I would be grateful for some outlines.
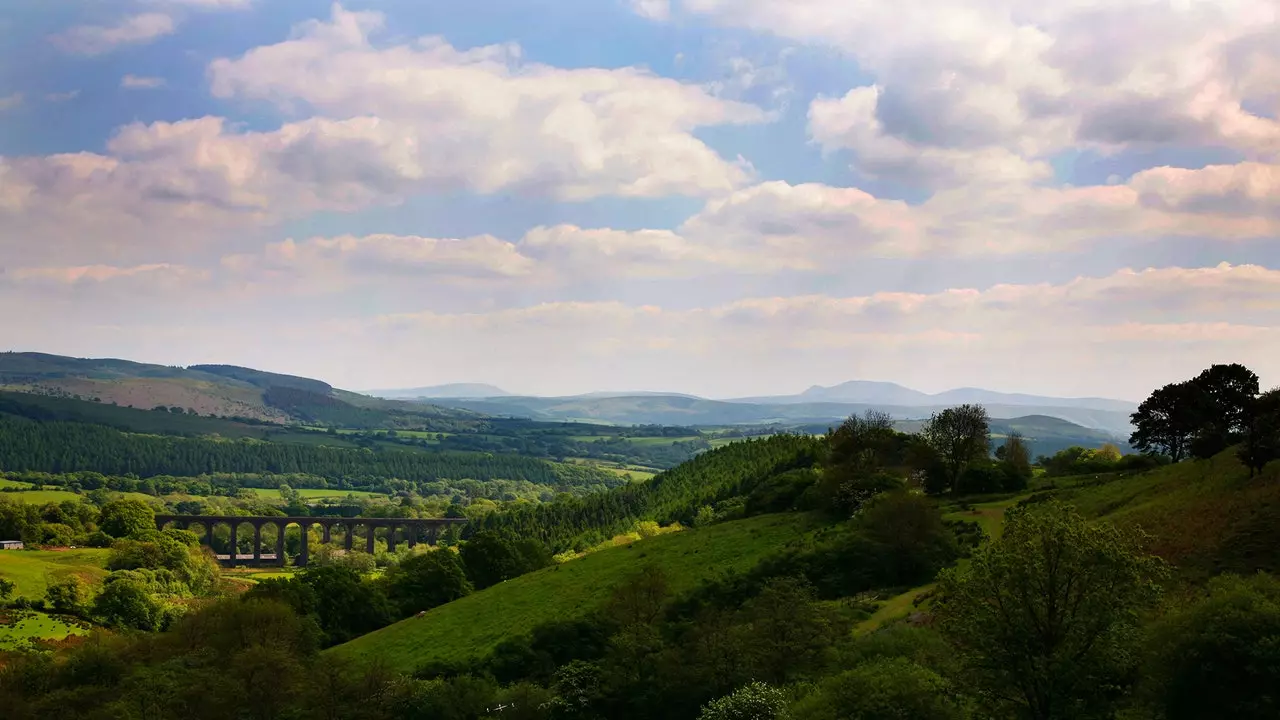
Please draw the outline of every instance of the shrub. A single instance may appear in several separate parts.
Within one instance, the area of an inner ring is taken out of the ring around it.
[[[782,691],[761,682],[753,682],[728,695],[713,701],[704,706],[698,720],[783,720],[790,717],[787,708],[786,696]]]
[[[884,658],[871,661],[823,681],[817,691],[800,701],[794,708],[796,720],[887,720],[899,718],[914,720],[958,720],[964,716],[947,681],[936,673],[905,658]]]

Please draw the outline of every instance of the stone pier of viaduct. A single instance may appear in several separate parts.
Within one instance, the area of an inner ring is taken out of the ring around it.
[[[230,529],[230,546],[233,554],[216,556],[222,564],[232,566],[239,562],[285,566],[284,540],[286,527],[297,524],[302,530],[300,549],[294,564],[299,567],[306,566],[309,558],[309,529],[315,525],[321,526],[321,542],[328,544],[335,525],[344,529],[344,548],[350,551],[353,547],[356,526],[365,528],[365,551],[374,553],[375,530],[384,528],[388,550],[394,551],[397,545],[397,531],[403,532],[403,541],[411,548],[421,541],[434,546],[443,532],[450,527],[465,524],[467,520],[459,518],[382,518],[201,516],[189,515],[156,515],[155,520],[159,530],[169,526],[188,530],[198,525],[204,530],[199,535],[203,544],[210,545],[213,531],[217,525],[227,525]],[[253,554],[239,554],[236,549],[238,528],[245,523],[253,527]],[[276,532],[275,554],[262,553],[263,526],[272,525]]]

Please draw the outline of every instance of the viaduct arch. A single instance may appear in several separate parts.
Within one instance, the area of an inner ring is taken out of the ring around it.
[[[210,547],[214,527],[222,523],[230,528],[231,555],[217,555],[219,562],[227,566],[234,566],[237,562],[266,563],[284,566],[286,561],[284,549],[285,529],[290,525],[297,525],[302,529],[300,551],[295,560],[295,566],[305,567],[309,558],[308,537],[312,525],[321,525],[322,543],[329,543],[334,525],[344,528],[344,546],[346,550],[352,550],[356,526],[364,526],[366,551],[372,554],[374,550],[375,530],[384,527],[389,551],[397,546],[397,530],[404,531],[404,541],[412,548],[421,540],[434,546],[446,529],[466,524],[466,518],[389,518],[293,517],[166,515],[156,515],[155,520],[158,530],[170,525],[180,529],[189,529],[193,525],[202,525],[201,543]],[[242,523],[253,526],[253,553],[241,554],[236,549],[237,531]],[[272,524],[276,529],[276,553],[264,554],[262,550],[262,528]]]

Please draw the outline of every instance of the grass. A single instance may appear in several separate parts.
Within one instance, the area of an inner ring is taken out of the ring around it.
[[[39,504],[44,504],[52,502],[59,503],[69,500],[76,501],[87,499],[85,495],[65,490],[24,490],[13,492],[14,491],[0,493],[0,502],[5,498],[9,498],[16,502]],[[157,499],[156,497],[142,493],[130,492],[112,493],[124,498],[141,500],[147,502]]]
[[[296,489],[303,500],[314,500],[332,498],[344,498],[350,495],[359,498],[369,498],[374,499],[387,497],[386,495],[367,491],[335,489]],[[250,488],[258,497],[270,500],[281,500],[278,489],[258,488]]]
[[[77,501],[85,497],[74,492],[59,490],[28,490],[16,492],[4,492],[0,497],[10,498],[18,502],[41,504],[52,502],[58,503],[68,500]]]
[[[0,489],[7,488],[28,488],[33,487],[28,483],[1,478],[0,479]]]
[[[6,621],[0,621],[0,651],[19,650],[30,646],[31,640],[62,640],[69,636],[86,634],[88,630],[80,625],[69,623],[57,617],[41,613],[29,611],[15,612],[11,611]]]
[[[1259,477],[1251,478],[1231,449],[1211,459],[1185,462],[1137,475],[1120,474],[1054,479],[1046,491],[1074,506],[1086,517],[1104,519],[1123,527],[1138,527],[1151,536],[1150,550],[1176,565],[1189,580],[1221,572],[1280,571],[1280,463],[1273,463]]]
[[[972,504],[969,510],[956,510],[945,514],[944,518],[950,520],[964,520],[977,523],[990,538],[999,538],[1003,528],[1005,511],[1030,495],[1025,494],[1004,499]]]
[[[223,569],[223,577],[246,580],[253,582],[269,579],[282,578],[292,578],[295,574],[296,570],[265,567],[260,568],[243,567],[232,569]]]
[[[427,662],[460,661],[483,657],[504,639],[526,633],[541,623],[584,616],[606,600],[611,589],[650,563],[661,566],[666,572],[673,594],[688,590],[704,580],[730,570],[744,571],[802,534],[817,522],[808,516],[792,514],[763,516],[665,535],[605,550],[508,581],[429,611],[423,618],[410,618],[326,651],[332,655],[358,662],[383,661],[396,670],[411,671]]]
[[[16,595],[34,599],[43,597],[49,583],[73,576],[79,577],[86,585],[96,584],[106,575],[105,566],[109,549],[80,548],[73,550],[58,551],[46,550],[10,550],[0,551],[0,577],[13,581],[17,586]]]

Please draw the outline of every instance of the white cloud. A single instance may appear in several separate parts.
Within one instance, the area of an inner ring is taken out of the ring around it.
[[[120,87],[126,89],[153,89],[163,87],[166,83],[165,79],[161,77],[138,76],[131,74],[127,74],[121,78]]]
[[[631,8],[634,12],[642,17],[653,20],[664,21],[669,19],[671,14],[671,5],[670,0],[629,0]]]
[[[315,237],[300,242],[290,239],[269,245],[261,253],[232,255],[222,259],[222,266],[235,275],[275,283],[292,280],[296,285],[323,292],[332,292],[336,286],[354,282],[392,284],[398,281],[417,282],[447,282],[459,280],[518,278],[532,273],[534,262],[519,253],[514,245],[490,236],[480,236],[462,239],[442,239],[413,236],[372,235],[363,237],[345,236],[330,238]]]
[[[521,61],[519,47],[510,45],[458,50],[439,38],[425,37],[403,45],[376,47],[369,39],[385,22],[379,13],[346,11],[336,4],[331,22],[304,22],[289,41],[252,50],[240,58],[217,60],[209,66],[213,92],[217,97],[269,100],[288,111],[320,113],[301,125],[325,129],[280,158],[287,171],[321,185],[359,174],[375,194],[393,194],[399,190],[465,187],[480,192],[510,189],[549,194],[562,199],[582,199],[600,195],[649,196],[710,193],[732,189],[747,180],[750,172],[740,163],[727,162],[692,134],[698,127],[763,121],[767,115],[757,107],[713,97],[705,88],[662,78],[634,68],[565,70]]]
[[[128,17],[113,26],[82,25],[73,27],[51,39],[55,45],[66,52],[90,56],[102,54],[123,46],[147,43],[166,35],[172,34],[176,28],[176,23],[170,15],[163,13],[143,13]]]
[[[65,102],[71,100],[79,96],[81,90],[77,89],[74,89],[69,91],[57,93],[50,93],[45,95],[45,100],[52,103]]]
[[[771,33],[791,40],[835,47],[855,58],[876,84],[852,89],[842,98],[818,98],[810,109],[812,134],[828,149],[852,149],[856,164],[870,174],[932,187],[953,187],[979,177],[1037,180],[1047,176],[1042,159],[1078,143],[1108,151],[1129,147],[1187,146],[1230,147],[1254,160],[1271,161],[1280,153],[1280,120],[1245,110],[1260,103],[1280,106],[1280,15],[1273,0],[1240,0],[1163,3],[1129,0],[1101,3],[1066,0],[983,0],[967,3],[933,0],[881,3],[838,0],[682,0],[682,12],[707,16],[721,24]]]
[[[24,93],[16,92],[6,96],[0,97],[0,112],[19,107],[24,103]]]

